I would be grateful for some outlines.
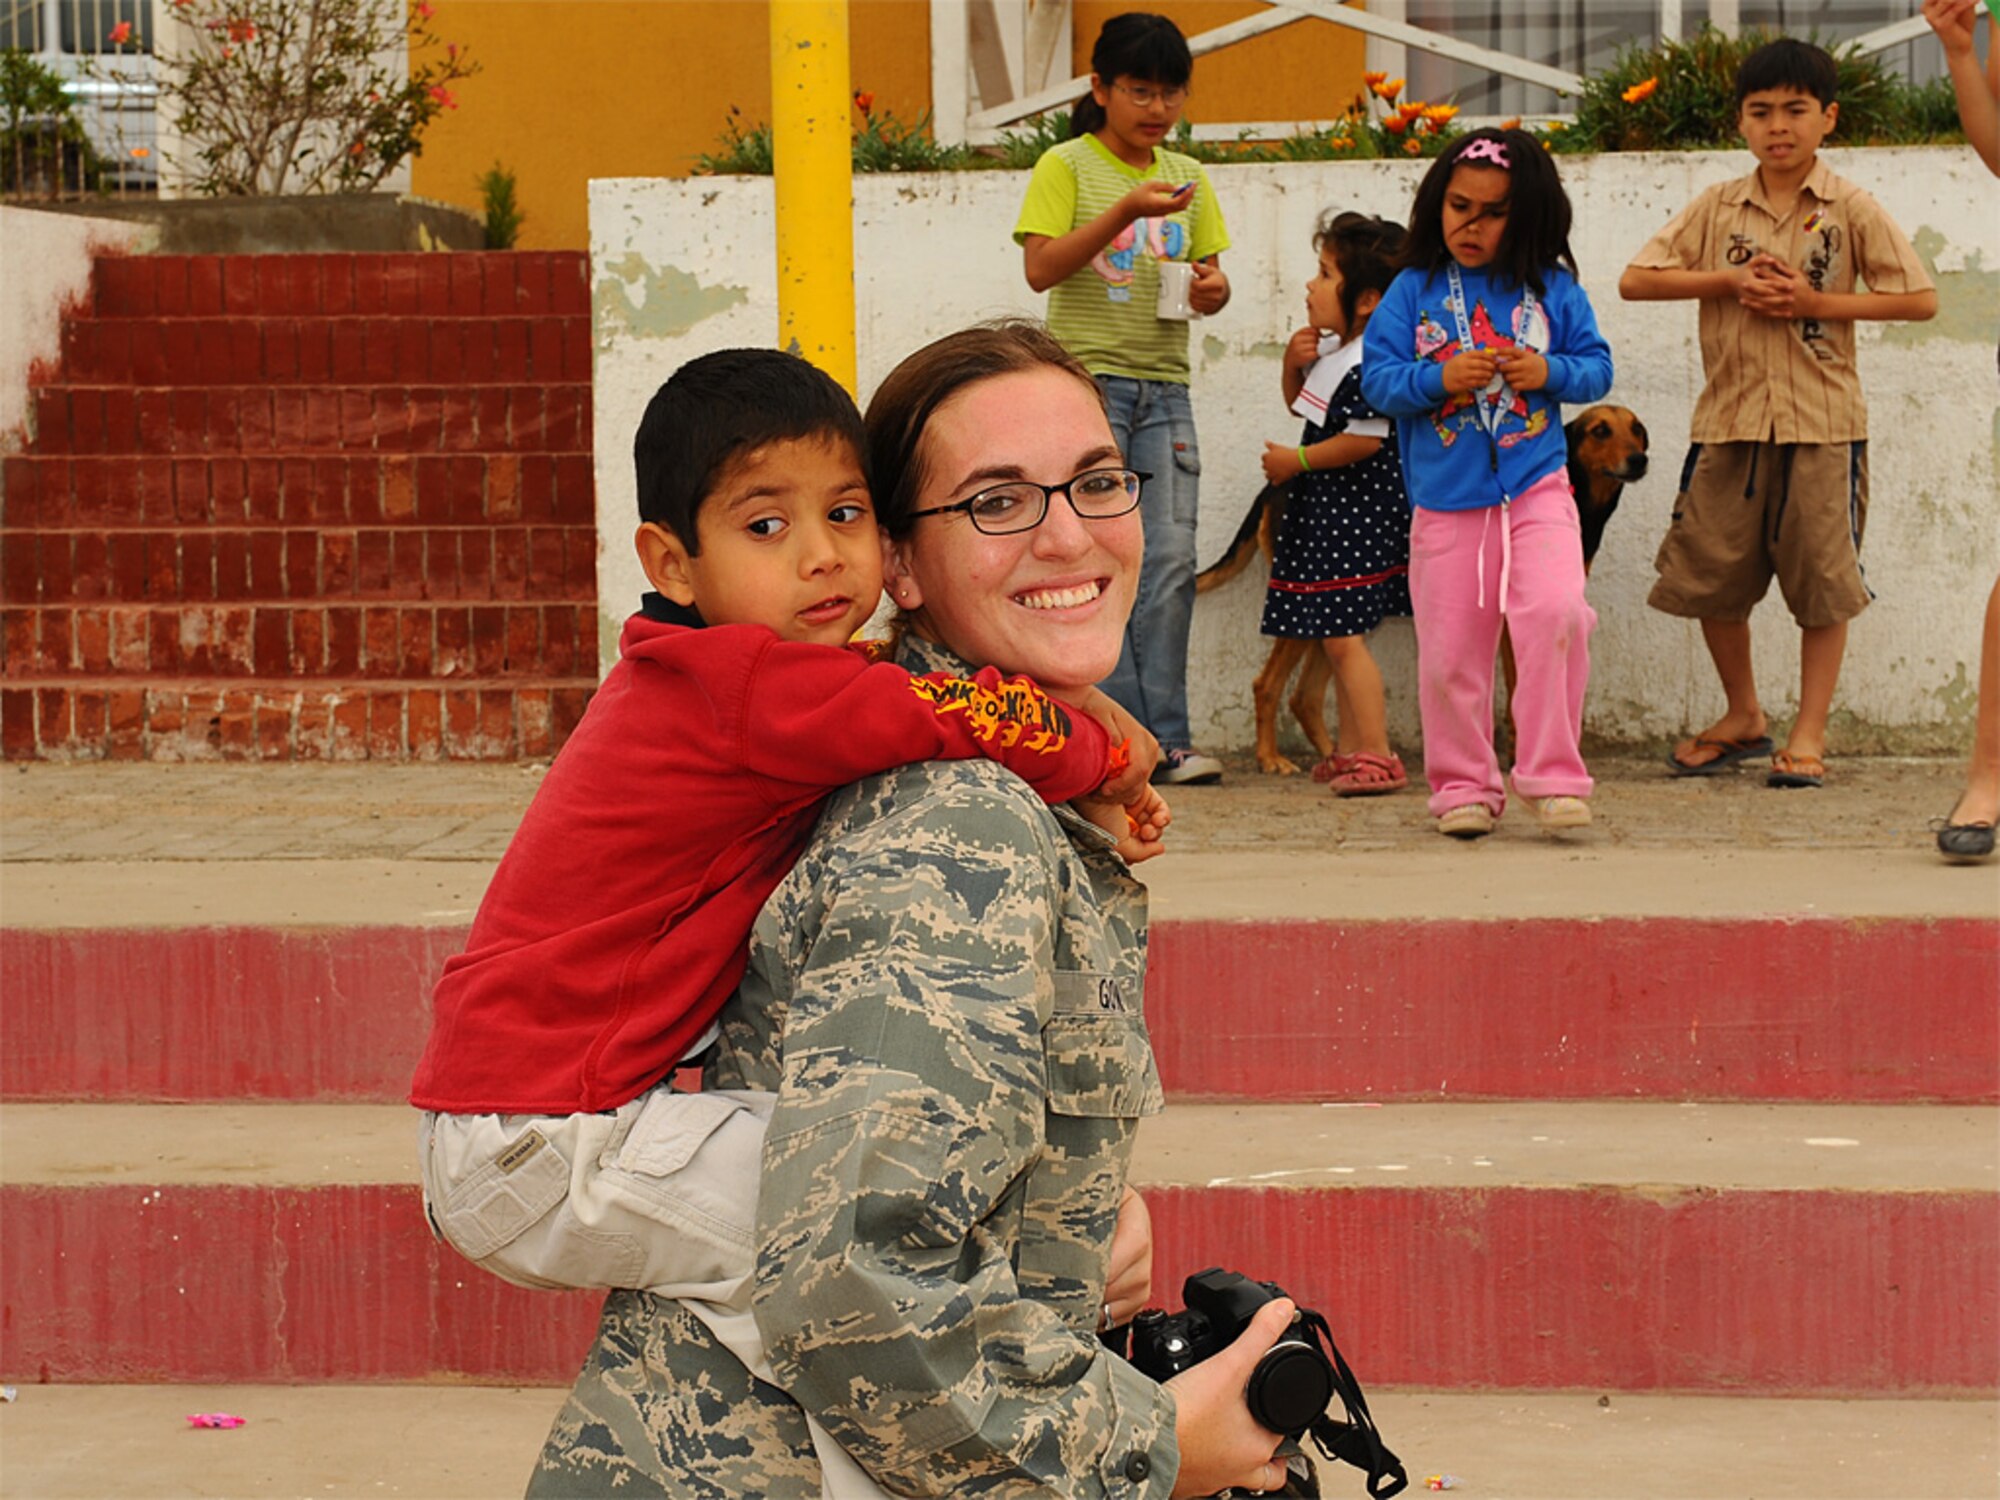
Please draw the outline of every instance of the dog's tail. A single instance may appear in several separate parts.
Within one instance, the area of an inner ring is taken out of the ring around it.
[[[1205,593],[1233,579],[1248,567],[1263,538],[1267,509],[1275,515],[1282,507],[1285,495],[1284,487],[1266,484],[1258,493],[1223,556],[1215,563],[1198,573],[1196,581],[1197,593]]]

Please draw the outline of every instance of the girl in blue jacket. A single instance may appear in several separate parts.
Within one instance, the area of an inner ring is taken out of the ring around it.
[[[1522,130],[1475,130],[1434,163],[1416,192],[1403,268],[1366,327],[1362,385],[1367,402],[1396,421],[1406,485],[1413,507],[1410,582],[1418,642],[1420,707],[1431,811],[1444,834],[1471,839],[1490,833],[1506,799],[1492,734],[1493,669],[1503,622],[1512,641],[1519,674],[1510,704],[1517,739],[1513,783],[1547,830],[1586,826],[1593,783],[1578,748],[1594,613],[1586,602],[1579,523],[1567,477],[1567,455],[1559,402],[1596,402],[1612,385],[1612,357],[1575,275],[1569,202],[1547,150]]]

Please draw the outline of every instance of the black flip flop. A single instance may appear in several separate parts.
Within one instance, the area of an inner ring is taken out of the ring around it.
[[[1743,761],[1769,754],[1773,751],[1773,740],[1767,735],[1746,740],[1720,740],[1697,737],[1694,745],[1717,747],[1722,752],[1710,760],[1692,765],[1682,761],[1670,750],[1665,759],[1674,775],[1682,777],[1698,777],[1714,775]]]

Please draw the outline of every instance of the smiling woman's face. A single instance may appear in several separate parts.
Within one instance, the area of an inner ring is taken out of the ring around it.
[[[920,635],[938,642],[973,664],[1028,675],[1056,694],[1092,686],[1115,668],[1135,594],[1143,543],[1139,511],[1109,519],[1085,520],[1059,495],[1032,531],[993,537],[976,530],[966,512],[922,517],[892,551],[888,576],[891,593]],[[924,481],[915,508],[920,510],[964,500],[996,484],[1023,479],[1056,486],[1088,470],[1124,463],[1093,390],[1068,370],[1040,367],[993,377],[959,391],[930,417],[922,443]]]

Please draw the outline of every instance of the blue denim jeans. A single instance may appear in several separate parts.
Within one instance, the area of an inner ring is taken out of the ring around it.
[[[1113,434],[1130,467],[1153,476],[1144,485],[1140,509],[1144,528],[1144,554],[1134,609],[1127,626],[1118,667],[1100,686],[1151,731],[1164,751],[1192,748],[1186,682],[1189,629],[1195,596],[1197,504],[1200,460],[1188,387],[1178,383],[1099,375]]]

